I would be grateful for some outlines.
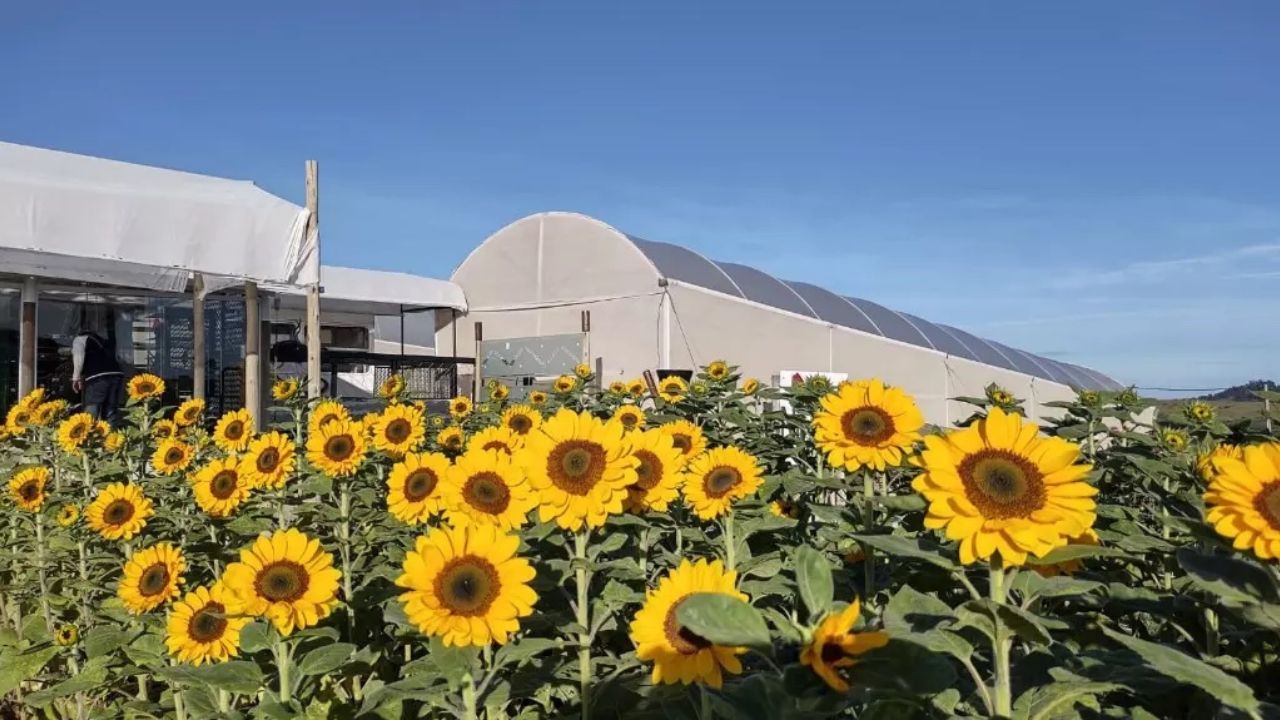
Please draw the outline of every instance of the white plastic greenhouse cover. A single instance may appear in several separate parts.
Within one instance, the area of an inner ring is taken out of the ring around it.
[[[307,211],[244,181],[224,179],[8,143],[0,142],[0,268],[9,273],[43,275],[172,291],[185,289],[190,271],[221,278],[299,286],[318,281],[316,238],[304,238]]]
[[[321,267],[321,307],[326,311],[376,315],[396,315],[402,310],[408,311],[440,308],[467,312],[467,303],[461,287],[449,281],[404,273],[361,269],[326,265]],[[282,307],[304,307],[304,296],[300,290],[285,287],[273,288],[282,293]]]

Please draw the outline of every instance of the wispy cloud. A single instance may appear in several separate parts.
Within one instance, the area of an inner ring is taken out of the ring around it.
[[[1119,268],[1108,270],[1080,270],[1050,281],[1049,287],[1065,290],[1135,283],[1145,284],[1166,282],[1187,274],[1198,273],[1214,268],[1225,269],[1239,262],[1272,259],[1280,259],[1280,243],[1264,243],[1242,246],[1208,254],[1163,260],[1134,262]],[[1222,277],[1235,277],[1231,274],[1218,273]]]

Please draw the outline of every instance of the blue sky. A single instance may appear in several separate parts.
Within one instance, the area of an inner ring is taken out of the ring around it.
[[[510,220],[541,209],[582,210],[636,235],[673,242],[959,326],[1026,349],[1101,369],[1124,381],[1155,386],[1216,387],[1280,372],[1280,3],[1259,0],[1222,3],[1158,1],[1050,3],[654,2],[629,4],[558,0],[465,3],[420,1],[375,4],[228,1],[193,9],[188,3],[23,3],[8,8],[0,28],[0,139],[256,181],[273,192],[300,201],[304,158],[320,160],[325,262],[447,276],[471,248]]]

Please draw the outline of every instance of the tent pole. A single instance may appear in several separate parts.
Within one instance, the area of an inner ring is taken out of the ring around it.
[[[195,272],[193,283],[192,315],[193,329],[193,353],[192,358],[193,398],[200,399],[205,399],[207,390],[206,369],[205,303],[204,282],[203,275]]]
[[[248,281],[244,285],[245,317],[245,338],[244,379],[245,407],[255,422],[255,427],[262,428],[261,406],[260,320],[258,288],[256,282]]]
[[[37,285],[35,277],[26,277],[21,292],[21,309],[18,392],[19,398],[24,397],[36,387],[36,311],[38,299]]]
[[[306,298],[307,376],[308,398],[317,398],[321,395],[320,286],[318,277],[316,282],[308,288]],[[314,159],[305,162],[306,201],[308,212],[306,238],[314,238],[317,273],[320,267],[320,245],[318,233],[319,209],[318,184],[318,164]]]
[[[399,308],[399,320],[400,328],[399,326],[400,342],[400,354],[401,356],[405,355],[405,328],[404,305],[400,303]]]

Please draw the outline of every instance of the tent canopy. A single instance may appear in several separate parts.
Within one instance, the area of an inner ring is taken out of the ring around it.
[[[381,316],[396,315],[400,312],[441,308],[467,312],[467,302],[461,287],[449,281],[403,273],[350,268],[325,265],[321,270],[321,306],[325,311]],[[305,295],[297,289],[282,286],[274,289],[280,292],[281,307],[300,308],[304,306]]]
[[[301,286],[318,281],[317,239],[304,237],[308,211],[268,193],[248,181],[230,180],[0,142],[0,267],[9,273],[48,276],[170,291],[184,290],[190,273],[202,273],[213,278]]]

